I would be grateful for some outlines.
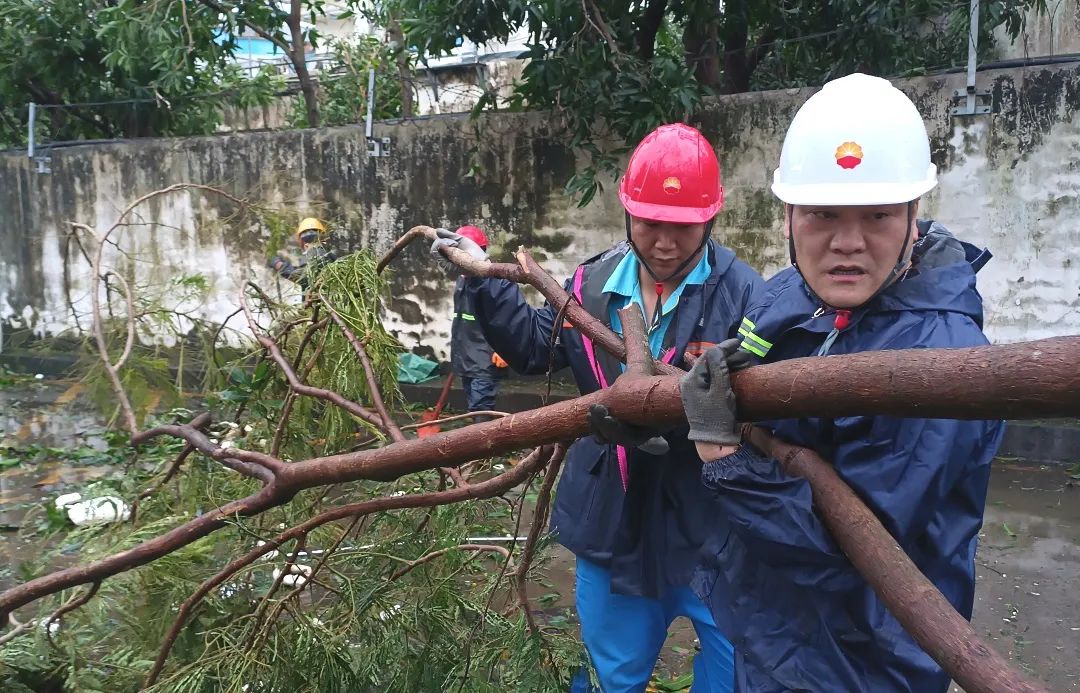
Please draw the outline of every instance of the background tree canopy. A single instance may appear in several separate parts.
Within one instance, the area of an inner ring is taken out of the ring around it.
[[[412,115],[411,56],[434,56],[449,52],[464,38],[476,43],[504,42],[521,29],[528,31],[527,66],[510,99],[501,103],[491,90],[475,109],[553,109],[567,128],[569,143],[590,153],[593,163],[567,183],[584,205],[600,188],[599,172],[615,173],[619,154],[661,122],[691,119],[705,96],[761,89],[813,85],[856,69],[888,77],[915,74],[961,65],[967,60],[968,0],[784,0],[777,2],[678,0],[349,0],[338,5],[386,29],[386,37],[333,48],[340,69],[308,76],[304,51],[325,48],[314,24],[328,12],[325,0],[0,0],[0,145],[25,142],[27,103],[45,106],[39,119],[45,140],[212,133],[218,125],[224,106],[264,104],[282,89],[282,80],[267,73],[246,74],[234,62],[240,37],[253,34],[271,42],[293,66],[304,103],[291,120],[297,127],[362,121],[368,66],[378,68],[379,116]],[[1030,9],[1045,11],[1045,0],[995,0],[981,3],[980,48],[984,59],[993,57],[992,33],[1000,27],[1016,38]],[[63,104],[100,103],[104,105],[57,108]]]
[[[387,0],[401,19],[407,42],[422,55],[448,52],[461,37],[476,43],[504,41],[522,27],[528,29],[530,62],[509,104],[497,104],[491,94],[477,107],[552,108],[566,121],[572,144],[591,152],[594,166],[572,178],[567,189],[582,194],[583,205],[599,190],[598,170],[615,171],[613,163],[626,146],[603,149],[599,143],[611,135],[616,142],[635,143],[658,124],[690,118],[704,96],[764,89],[813,85],[856,70],[884,76],[914,74],[964,64],[967,54],[970,3],[966,0],[833,0],[826,2],[783,0],[776,2],[681,0],[540,0]],[[1011,38],[1018,36],[1029,8],[1046,9],[1043,0],[1001,0],[981,3],[979,46],[984,58],[993,53],[992,32],[1002,25]]]
[[[197,134],[212,132],[219,122],[222,106],[261,103],[272,97],[273,85],[268,75],[247,76],[231,61],[237,32],[229,30],[229,18],[196,3],[131,0],[0,0],[0,143],[22,144],[26,137],[27,104],[35,102],[44,109],[39,112],[40,132],[53,140]],[[101,105],[56,108],[61,105],[90,103]]]

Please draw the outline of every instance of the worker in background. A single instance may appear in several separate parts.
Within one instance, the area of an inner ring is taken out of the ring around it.
[[[570,446],[555,499],[550,530],[576,557],[576,603],[584,642],[604,693],[644,691],[672,621],[680,615],[692,620],[702,646],[694,662],[695,692],[731,691],[733,658],[731,645],[717,628],[707,608],[690,590],[690,581],[703,541],[715,528],[718,514],[700,480],[700,462],[683,429],[654,440],[652,434],[618,445],[589,435]],[[625,240],[579,265],[565,287],[588,312],[618,333],[622,330],[617,310],[635,303],[649,325],[649,344],[656,358],[680,365],[686,351],[694,352],[737,335],[739,320],[764,282],[731,251],[709,237],[716,216],[724,201],[718,160],[711,146],[696,129],[675,123],[655,129],[636,147],[620,185],[619,198],[625,210]],[[583,395],[608,386],[622,371],[623,365],[565,322],[555,323],[561,306],[530,307],[516,284],[501,279],[469,277],[463,284],[486,339],[518,373],[539,374],[569,366]],[[454,246],[483,261],[483,248],[463,235],[441,230],[431,252],[439,258],[441,246]],[[577,676],[574,691],[589,690],[588,676]],[[602,411],[597,418],[599,426],[620,424]]]
[[[301,250],[301,259],[296,265],[292,264],[289,259],[279,254],[274,256],[267,265],[285,279],[298,283],[305,290],[308,285],[307,271],[321,267],[334,261],[338,258],[325,242],[327,234],[326,226],[318,219],[313,217],[303,218],[298,226],[295,235]]]
[[[461,381],[469,412],[494,410],[498,387],[497,381],[506,370],[507,364],[492,348],[486,340],[473,308],[473,298],[466,290],[466,277],[460,274],[456,280],[454,296],[454,316],[451,333],[451,370]],[[479,227],[469,225],[458,228],[457,234],[474,242],[485,252],[488,247],[488,240],[485,234]]]
[[[788,130],[771,190],[784,204],[785,233],[792,265],[769,280],[764,296],[744,317],[738,341],[708,351],[683,380],[681,391],[693,441],[703,462],[702,483],[728,520],[731,531],[710,537],[694,586],[736,648],[736,690],[763,693],[786,691],[899,691],[945,693],[950,677],[917,645],[839,549],[815,511],[808,481],[788,475],[777,462],[741,440],[736,428],[736,401],[727,375],[732,365],[748,358],[767,363],[802,357],[910,348],[958,348],[984,345],[982,300],[976,289],[976,274],[991,254],[959,240],[937,222],[917,220],[921,199],[938,183],[926,130],[914,103],[885,80],[856,73],[829,83],[800,108]],[[1003,422],[853,416],[833,419],[811,418],[758,422],[782,440],[817,451],[869,507],[912,560],[964,617],[971,617],[975,585],[974,558],[986,500],[991,463],[1003,435]]]

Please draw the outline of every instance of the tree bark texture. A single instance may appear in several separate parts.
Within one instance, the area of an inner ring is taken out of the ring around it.
[[[838,475],[832,466],[811,450],[787,444],[755,428],[747,436],[756,446],[778,461],[789,474],[807,479],[812,487],[814,506],[847,557],[890,611],[913,638],[967,693],[1033,693],[1047,690],[1011,667],[999,653],[980,639],[968,621],[955,610],[933,583],[928,580],[868,508]]]

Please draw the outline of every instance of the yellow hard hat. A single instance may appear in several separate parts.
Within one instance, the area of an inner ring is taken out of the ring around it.
[[[299,224],[296,231],[297,238],[306,231],[317,230],[320,235],[325,234],[326,230],[325,225],[317,218],[309,217],[303,219]]]

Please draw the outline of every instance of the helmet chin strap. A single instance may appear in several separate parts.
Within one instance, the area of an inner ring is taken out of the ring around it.
[[[662,305],[661,300],[665,283],[678,276],[696,259],[701,251],[706,245],[710,236],[715,221],[715,217],[707,222],[699,245],[692,254],[673,271],[663,278],[658,277],[636,245],[631,234],[631,216],[628,212],[624,214],[625,222],[626,239],[639,262],[653,280],[655,285],[656,301],[652,318],[649,322],[649,328],[650,332],[659,325],[662,315]]]
[[[906,225],[904,239],[897,261],[886,278],[878,288],[868,299],[857,306],[847,309],[849,313],[867,305],[876,299],[904,273],[908,267],[910,261],[908,256],[910,233],[914,215],[914,200],[907,203]],[[793,227],[793,215],[789,208],[788,217],[788,246],[790,262],[803,278],[805,286],[814,299],[824,306],[832,308],[813,289],[797,263]]]

